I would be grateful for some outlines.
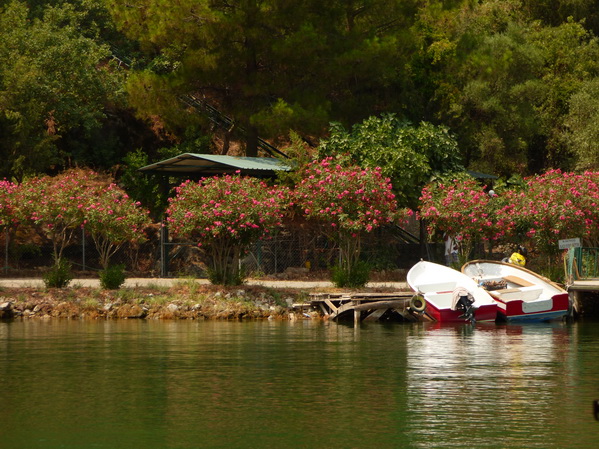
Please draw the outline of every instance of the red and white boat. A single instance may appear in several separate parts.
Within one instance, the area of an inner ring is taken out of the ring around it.
[[[497,261],[483,260],[474,260],[463,265],[461,271],[480,286],[486,289],[498,303],[498,319],[513,322],[538,321],[547,321],[564,318],[570,311],[570,302],[568,292],[550,280],[532,271],[517,265]]]
[[[407,283],[417,294],[421,294],[425,300],[426,304],[425,312],[439,322],[460,322],[471,321],[466,314],[456,306],[456,296],[467,292],[472,303],[474,315],[474,321],[495,321],[497,316],[497,302],[470,277],[454,269],[434,263],[425,261],[420,261],[411,268],[407,275]]]

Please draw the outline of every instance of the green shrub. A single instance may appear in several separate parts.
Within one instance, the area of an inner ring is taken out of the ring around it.
[[[104,270],[100,272],[100,284],[103,289],[116,290],[122,286],[125,281],[125,275],[124,264],[109,266]]]
[[[332,281],[335,286],[339,288],[343,287],[354,288],[360,288],[365,286],[369,280],[370,270],[370,265],[363,261],[359,261],[349,270],[345,270],[337,265],[332,268]]]
[[[13,256],[19,261],[23,259],[31,259],[37,257],[41,257],[42,253],[41,249],[38,245],[30,243],[26,243],[17,246],[13,252]]]
[[[207,276],[210,282],[215,285],[232,286],[242,285],[246,279],[245,272],[241,266],[239,270],[227,269],[217,271],[207,267]]]
[[[72,271],[71,263],[64,259],[60,259],[43,277],[44,285],[45,283],[46,288],[66,288],[73,278]]]

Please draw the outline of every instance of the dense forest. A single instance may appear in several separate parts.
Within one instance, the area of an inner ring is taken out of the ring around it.
[[[463,167],[504,177],[540,173],[551,168],[578,170],[599,168],[599,9],[594,0],[297,0],[28,0],[0,0],[0,177],[18,182],[36,174],[53,174],[67,167],[84,166],[122,176],[125,167],[145,164],[182,152],[260,155],[259,137],[284,150],[295,137],[307,153],[329,137],[333,126],[350,129],[374,116],[389,114],[413,126],[429,124],[446,128],[457,144]],[[190,106],[189,98],[198,99],[198,106]]]

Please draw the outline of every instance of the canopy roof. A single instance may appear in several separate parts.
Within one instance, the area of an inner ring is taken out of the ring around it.
[[[139,170],[146,173],[161,174],[172,176],[203,177],[225,174],[232,174],[238,171],[244,175],[259,177],[273,177],[278,171],[291,171],[291,166],[275,158],[261,157],[240,157],[220,155],[185,153],[172,158],[168,159],[140,168]]]
[[[275,158],[265,157],[241,157],[221,155],[186,153],[174,157],[138,169],[144,173],[193,178],[199,178],[224,174],[232,174],[238,171],[244,175],[263,178],[274,177],[278,171],[292,171],[292,165]],[[473,171],[466,171],[472,176],[479,179],[497,179],[497,176]]]

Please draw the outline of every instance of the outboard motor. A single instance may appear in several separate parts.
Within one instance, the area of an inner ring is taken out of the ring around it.
[[[460,318],[464,318],[464,320],[473,324],[475,323],[475,313],[476,307],[472,304],[474,304],[475,300],[468,290],[462,287],[457,287],[453,292],[452,305],[451,309],[463,312],[460,316]]]

